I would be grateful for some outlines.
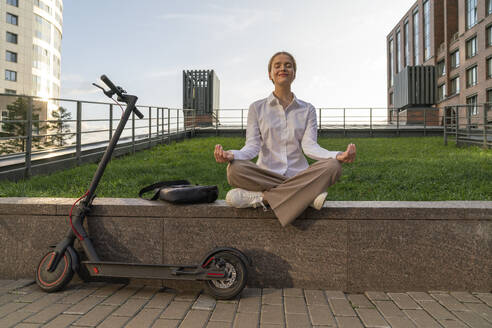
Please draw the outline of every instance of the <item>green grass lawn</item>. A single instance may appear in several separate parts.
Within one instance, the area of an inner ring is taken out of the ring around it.
[[[344,170],[341,180],[328,190],[328,200],[396,200],[419,201],[454,200],[492,200],[492,151],[475,147],[467,148],[456,148],[453,144],[444,147],[442,137],[427,137],[425,138],[323,138],[319,140],[320,145],[330,150],[345,150],[347,144],[351,142],[357,145],[357,159],[355,163],[343,165]],[[244,143],[244,138],[196,138],[139,152],[132,156],[126,156],[115,159],[109,164],[97,191],[98,197],[138,197],[138,191],[144,186],[163,180],[188,179],[193,183],[205,185],[218,185],[220,192],[219,198],[223,199],[230,188],[226,179],[226,164],[216,164],[213,155],[214,144],[220,143],[227,149],[240,149]],[[86,191],[97,166],[96,164],[89,164],[46,176],[36,176],[27,181],[11,182],[0,182],[0,196],[6,197],[23,196],[46,197],[78,197]]]

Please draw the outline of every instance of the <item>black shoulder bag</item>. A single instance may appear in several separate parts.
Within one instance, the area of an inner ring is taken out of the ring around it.
[[[192,185],[188,180],[175,180],[173,181],[165,181],[156,183],[142,188],[139,192],[139,197],[144,199],[153,200],[161,199],[176,204],[185,204],[208,203],[214,202],[218,197],[218,186],[208,186]],[[154,191],[155,193],[153,197],[149,199],[142,196],[142,195],[150,191]]]

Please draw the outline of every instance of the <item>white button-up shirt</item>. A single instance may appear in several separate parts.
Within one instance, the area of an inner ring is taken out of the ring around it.
[[[291,177],[308,168],[308,163],[303,154],[315,160],[335,158],[339,151],[328,151],[317,144],[317,122],[315,108],[310,104],[294,97],[293,101],[284,109],[272,92],[269,97],[255,102],[249,107],[245,147],[240,150],[232,150],[235,160],[250,160],[258,155],[257,166],[266,169],[287,177]]]

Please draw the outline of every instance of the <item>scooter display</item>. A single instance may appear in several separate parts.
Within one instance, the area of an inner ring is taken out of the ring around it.
[[[246,284],[248,273],[247,267],[251,265],[250,259],[240,251],[234,248],[224,247],[213,249],[203,256],[199,264],[193,265],[178,265],[133,263],[102,261],[99,257],[83,225],[85,218],[90,215],[96,189],[111,158],[112,154],[129,118],[132,112],[142,120],[143,114],[136,108],[137,96],[128,94],[120,87],[114,85],[106,75],[102,75],[101,79],[109,89],[109,91],[94,83],[92,84],[101,89],[111,99],[116,93],[118,101],[126,104],[126,108],[100,162],[87,192],[74,205],[69,215],[70,227],[65,238],[42,257],[37,267],[35,279],[40,288],[47,292],[53,292],[63,289],[71,280],[76,271],[82,276],[99,277],[186,280],[197,280],[204,281],[206,292],[217,299],[228,299],[233,298],[241,292]],[[82,260],[74,246],[75,239],[78,239],[86,256],[87,260]]]

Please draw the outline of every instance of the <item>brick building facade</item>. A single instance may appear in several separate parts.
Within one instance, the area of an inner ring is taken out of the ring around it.
[[[444,106],[470,104],[471,121],[480,121],[483,116],[483,107],[473,105],[492,102],[492,0],[418,0],[403,17],[387,36],[387,61],[388,65],[387,78],[388,83],[387,100],[388,108],[394,107],[394,77],[407,66],[434,65],[436,69],[437,94],[435,107],[439,108],[439,116],[442,123]]]

